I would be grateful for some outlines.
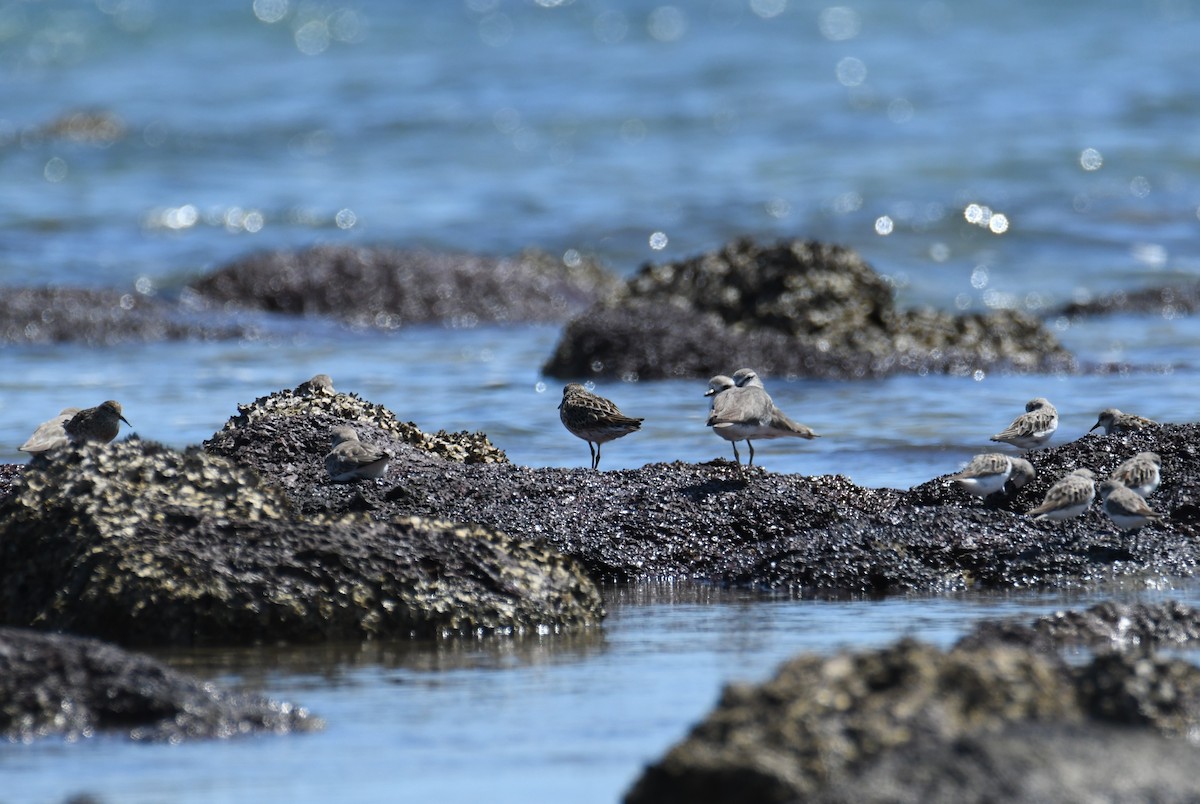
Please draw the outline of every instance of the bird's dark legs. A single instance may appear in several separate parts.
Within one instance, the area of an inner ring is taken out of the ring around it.
[[[595,448],[592,442],[588,441],[589,450],[591,457],[591,468],[596,470],[598,463],[598,444]]]
[[[753,465],[754,455],[754,451],[751,439],[747,439],[747,443],[749,448],[750,458],[748,463],[749,467]]]

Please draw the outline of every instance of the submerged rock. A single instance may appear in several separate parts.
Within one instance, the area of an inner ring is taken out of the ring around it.
[[[200,340],[244,338],[256,335],[257,331],[247,326],[226,321],[203,321],[166,302],[137,293],[76,288],[19,288],[6,288],[0,296],[0,344],[38,344],[79,342],[96,345],[109,345],[117,343],[196,339]]]
[[[539,251],[527,251],[510,258],[495,258],[476,255],[412,251],[380,247],[320,246],[297,252],[267,252],[238,260],[196,281],[190,288],[201,298],[215,304],[282,313],[330,315],[360,326],[392,329],[413,324],[436,323],[466,326],[488,323],[560,322],[616,289],[616,277],[590,259],[566,262]]]
[[[675,263],[644,266],[615,298],[602,300],[569,323],[544,371],[557,378],[601,375],[643,378],[706,377],[727,371],[730,365],[753,365],[770,374],[853,378],[907,372],[943,372],[965,374],[978,370],[1053,371],[1075,370],[1074,359],[1037,319],[1017,311],[957,315],[928,309],[900,310],[889,284],[850,248],[797,240],[767,246],[740,239],[713,253]]]
[[[1170,285],[1133,290],[1121,290],[1086,300],[1069,303],[1058,310],[1059,314],[1074,318],[1090,317],[1115,314],[1134,314],[1157,315],[1168,319],[1193,313],[1200,309],[1200,281],[1187,284]]]
[[[594,625],[604,615],[599,593],[576,563],[546,545],[515,541],[491,527],[409,517],[368,519],[348,503],[341,512],[301,518],[284,491],[252,470],[194,447],[180,453],[151,442],[130,441],[65,448],[33,458],[0,507],[0,623],[77,632],[129,644],[255,643],[443,635]],[[289,438],[286,426],[275,437]]]
[[[53,735],[73,740],[103,732],[118,732],[136,740],[179,740],[199,738],[221,738],[260,732],[282,733],[318,729],[323,723],[295,705],[217,689],[211,684],[175,671],[160,662],[97,640],[0,627],[0,738],[24,742]]]
[[[804,655],[785,663],[771,679],[759,685],[728,685],[715,709],[661,759],[648,767],[627,795],[626,802],[823,801],[992,801],[1194,800],[1200,793],[1200,781],[1193,772],[1200,750],[1182,738],[1200,727],[1200,668],[1181,660],[1112,653],[1073,667],[1055,655],[1007,645],[987,643],[945,651],[906,638],[887,648],[825,656]]]

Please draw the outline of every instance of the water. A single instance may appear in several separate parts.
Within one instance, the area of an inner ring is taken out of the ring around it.
[[[716,248],[732,237],[808,237],[852,245],[895,283],[902,303],[971,311],[1011,305],[1040,314],[1068,300],[1193,277],[1198,269],[1196,158],[1185,137],[1200,111],[1195,85],[1196,2],[973,4],[868,0],[830,7],[782,0],[723,0],[662,6],[625,0],[439,3],[224,0],[183,6],[150,0],[0,3],[0,287],[52,282],[174,297],[191,278],[250,252],[323,243],[404,245],[506,255],[525,247],[593,254],[619,272]],[[711,706],[724,681],[762,678],[795,651],[878,644],[912,631],[946,645],[977,617],[1036,612],[1108,598],[1198,597],[1188,583],[1173,591],[1095,590],[1080,598],[1035,593],[817,603],[706,589],[608,590],[612,617],[592,636],[442,645],[378,645],[166,655],[181,667],[308,705],[330,723],[320,735],[183,746],[132,746],[111,737],[0,750],[5,801],[49,801],[86,789],[119,801],[378,798],[610,801]],[[560,382],[539,375],[559,333],[547,326],[363,333],[309,320],[272,324],[270,337],[250,342],[4,348],[0,353],[0,461],[24,461],[14,447],[59,408],[119,398],[139,435],[180,447],[202,441],[247,401],[319,373],[429,430],[482,429],[519,464],[584,466],[587,448],[556,422]],[[1200,325],[1191,317],[1121,317],[1074,324],[1051,317],[1047,322],[1085,363],[1128,362],[1141,368],[1127,373],[1073,376],[900,377],[856,383],[765,378],[779,405],[826,436],[812,443],[763,443],[757,461],[774,472],[844,473],[862,485],[907,487],[958,468],[1034,396],[1047,395],[1063,414],[1057,443],[1083,434],[1107,405],[1168,421],[1193,421]],[[604,468],[729,456],[729,446],[703,429],[705,380],[599,384],[646,428],[605,448]],[[45,133],[51,124],[79,111],[115,116],[125,135],[101,144]]]

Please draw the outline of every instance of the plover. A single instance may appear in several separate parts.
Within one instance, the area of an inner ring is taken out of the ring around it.
[[[69,407],[61,410],[59,415],[40,424],[33,433],[18,449],[25,452],[33,454],[41,453],[68,443],[68,438],[64,426],[80,409],[73,407]]]
[[[121,404],[113,400],[108,400],[95,407],[81,410],[64,423],[63,428],[70,442],[76,444],[88,441],[110,442],[119,434],[120,422],[130,423],[123,416]]]
[[[382,476],[387,470],[390,458],[389,452],[362,444],[355,430],[349,425],[334,426],[331,432],[331,451],[324,457],[324,467],[334,483],[344,483],[362,479],[376,479]]]
[[[590,392],[582,384],[570,383],[564,387],[562,400],[558,406],[562,423],[574,435],[588,442],[589,450],[592,456],[591,469],[597,469],[600,458],[601,445],[640,429],[643,418],[626,417],[613,402]]]
[[[706,423],[716,434],[732,443],[736,461],[740,469],[741,464],[736,442],[745,439],[749,445],[750,458],[747,465],[753,465],[754,453],[752,441],[756,439],[772,439],[785,437],[814,438],[819,436],[811,428],[793,421],[776,406],[755,372],[749,369],[741,369],[732,376],[736,386],[715,395],[711,413]]]
[[[1086,511],[1095,498],[1095,475],[1090,469],[1081,468],[1073,471],[1062,478],[1049,488],[1042,504],[1031,510],[1027,514],[1038,520],[1063,520],[1075,517]]]
[[[1005,429],[991,437],[992,441],[1007,443],[1024,450],[1036,449],[1046,443],[1058,427],[1058,415],[1054,406],[1045,398],[1039,397],[1029,401],[1026,405],[1026,413],[1019,416]]]
[[[1145,498],[1157,490],[1161,482],[1161,460],[1159,455],[1153,452],[1141,452],[1119,465],[1110,476],[1135,493]]]
[[[1118,528],[1123,531],[1137,529],[1151,522],[1162,519],[1162,515],[1151,509],[1142,496],[1123,485],[1120,481],[1110,478],[1100,484],[1099,492],[1103,502],[1103,510]]]
[[[735,382],[731,377],[724,375],[716,375],[709,380],[708,387],[704,395],[707,397],[714,397],[731,388],[735,387]],[[715,401],[715,399],[710,402],[710,410]]]

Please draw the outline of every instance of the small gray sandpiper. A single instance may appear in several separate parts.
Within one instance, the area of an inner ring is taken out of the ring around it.
[[[382,476],[387,470],[390,458],[389,452],[362,444],[355,430],[349,425],[334,426],[331,432],[331,451],[324,457],[324,467],[334,483],[346,483],[361,479],[376,479]]]
[[[1052,520],[1059,521],[1076,517],[1085,512],[1095,498],[1095,475],[1090,469],[1080,468],[1071,472],[1059,480],[1047,491],[1042,504],[1029,511],[1027,515],[1034,516],[1036,520]]]
[[[1056,408],[1045,398],[1039,397],[1026,402],[1025,413],[1014,419],[1007,428],[992,436],[990,440],[1010,444],[1024,450],[1030,450],[1040,447],[1048,441],[1058,427],[1058,416]]]

